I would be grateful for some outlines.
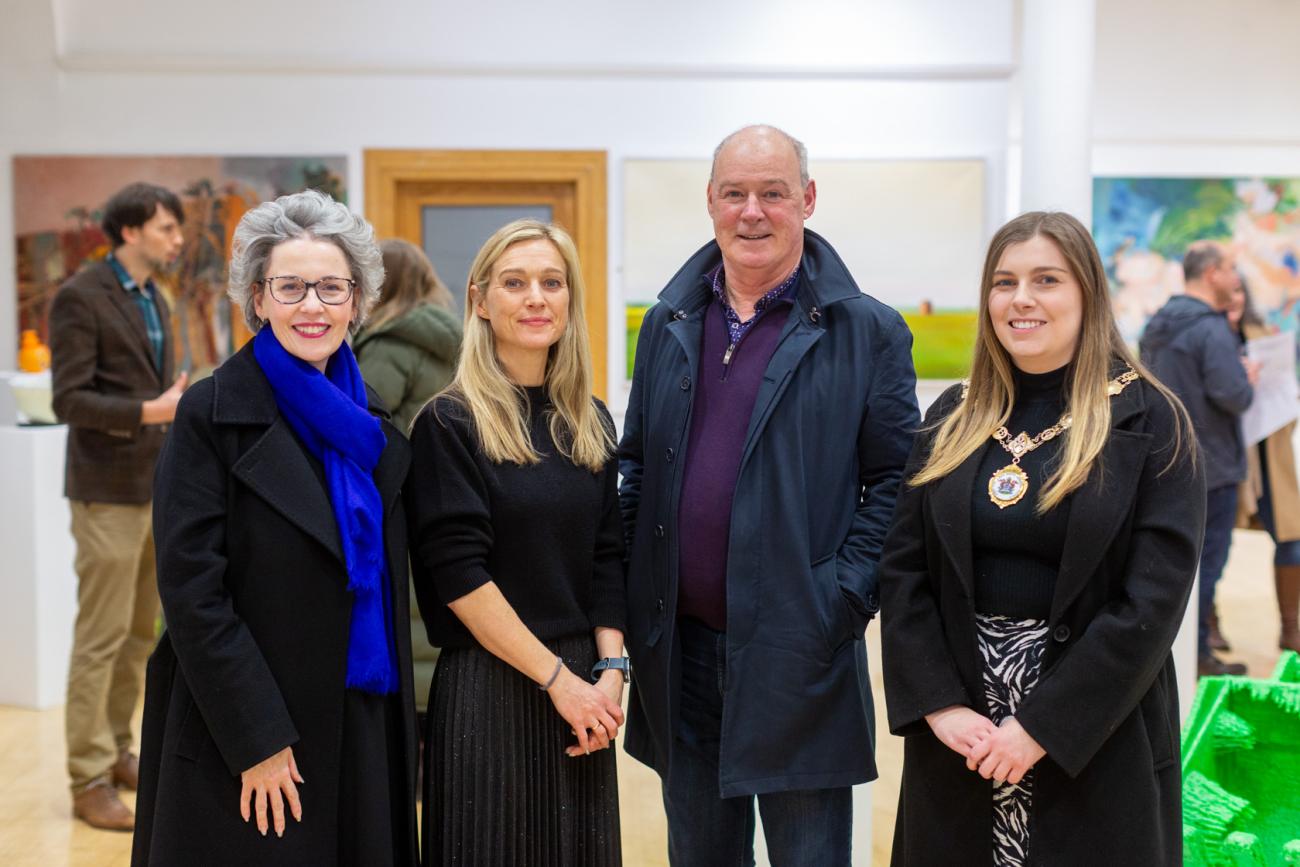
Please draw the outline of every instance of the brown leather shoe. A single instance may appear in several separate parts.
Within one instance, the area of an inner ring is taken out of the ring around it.
[[[134,816],[121,800],[116,791],[106,779],[94,783],[73,797],[73,814],[93,827],[106,830],[129,831],[134,830]]]
[[[1212,654],[1198,658],[1198,677],[1215,676],[1244,676],[1248,672],[1245,664],[1222,660]]]
[[[139,760],[137,756],[129,751],[123,751],[111,771],[111,778],[114,785],[133,791],[138,788]]]

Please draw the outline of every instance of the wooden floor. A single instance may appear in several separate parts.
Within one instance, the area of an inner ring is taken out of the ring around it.
[[[129,862],[130,838],[127,834],[98,831],[70,818],[70,800],[66,790],[61,708],[37,712],[0,707],[0,756],[3,784],[0,788],[0,865],[7,867],[125,867]],[[1219,594],[1223,630],[1238,651],[1228,657],[1248,663],[1252,677],[1266,676],[1276,660],[1277,616],[1271,581],[1271,544],[1263,533],[1239,532],[1235,535],[1231,558]],[[655,867],[666,864],[664,819],[657,776],[628,758],[621,755],[620,782],[626,867]],[[901,764],[901,742],[885,731],[879,664],[879,629],[873,624],[868,637],[878,721],[877,759],[881,777],[872,785],[874,865],[888,864]]]

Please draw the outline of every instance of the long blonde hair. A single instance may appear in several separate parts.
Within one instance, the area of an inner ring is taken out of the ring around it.
[[[507,224],[492,235],[478,252],[470,269],[466,292],[464,334],[457,371],[446,393],[466,406],[472,417],[482,449],[491,461],[529,465],[541,461],[529,435],[526,391],[508,378],[495,351],[495,339],[490,322],[474,312],[490,284],[493,268],[508,248],[523,241],[546,240],[553,245],[564,261],[569,292],[568,323],[563,335],[549,350],[544,383],[553,407],[549,420],[550,433],[559,451],[575,464],[596,472],[602,470],[614,448],[613,433],[601,418],[592,396],[592,369],[584,311],[584,285],[576,248],[568,233],[556,225],[524,218]]]
[[[1064,434],[1059,463],[1040,491],[1036,512],[1043,515],[1084,484],[1110,433],[1111,406],[1107,388],[1116,361],[1129,365],[1154,386],[1174,408],[1175,434],[1170,466],[1187,445],[1190,423],[1180,402],[1140,364],[1123,341],[1114,320],[1104,268],[1088,230],[1075,218],[1063,212],[1028,212],[1009,221],[991,239],[982,274],[977,334],[967,397],[939,424],[932,451],[921,469],[909,482],[916,487],[946,476],[987,443],[992,432],[1006,423],[1012,411],[1015,391],[1012,360],[993,330],[987,305],[994,274],[1006,248],[1041,236],[1049,239],[1060,249],[1081,289],[1083,308],[1079,337],[1070,368],[1065,412],[1073,416],[1072,427]]]

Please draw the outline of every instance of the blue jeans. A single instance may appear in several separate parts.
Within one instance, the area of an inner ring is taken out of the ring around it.
[[[750,867],[754,864],[755,796],[720,797],[719,752],[724,690],[726,681],[726,636],[692,620],[678,620],[681,651],[681,680],[680,721],[663,795],[668,821],[669,859],[672,867]],[[756,796],[772,867],[837,867],[850,865],[852,826],[852,789],[846,788],[777,792]]]
[[[1238,487],[1234,484],[1208,490],[1204,541],[1199,564],[1198,595],[1199,606],[1198,617],[1198,654],[1204,657],[1211,655],[1208,638],[1208,626],[1210,614],[1214,609],[1215,589],[1227,562],[1238,505]]]

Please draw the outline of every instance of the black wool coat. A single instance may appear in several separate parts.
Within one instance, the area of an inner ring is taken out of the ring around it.
[[[1112,399],[1112,429],[1100,457],[1084,486],[1071,495],[1068,529],[1049,619],[1050,636],[1037,686],[1026,697],[1015,717],[1048,754],[1035,765],[1029,861],[1033,865],[1182,865],[1178,700],[1171,649],[1193,584],[1203,533],[1205,505],[1204,467],[1186,430],[1183,453],[1174,456],[1175,409],[1146,380],[1140,380]],[[991,865],[992,786],[934,736],[923,717],[949,705],[966,705],[987,716],[973,605],[971,496],[983,450],[978,450],[946,478],[901,492],[881,568],[883,666],[890,730],[905,738],[903,776],[893,850],[894,865]],[[909,464],[909,479],[922,465],[934,438],[932,427],[957,405],[961,387],[953,386],[932,407]]]
[[[133,865],[332,865],[337,863],[339,786],[351,596],[336,523],[327,494],[306,452],[277,408],[271,387],[254,357],[251,342],[208,378],[186,391],[159,461],[153,498],[158,580],[167,628],[148,664]],[[416,864],[415,795],[416,740],[408,620],[407,553],[400,487],[409,464],[409,443],[384,419],[387,444],[373,475],[385,507],[384,526],[401,689],[401,725],[396,762],[406,769],[407,778],[395,807],[406,851],[397,860]],[[262,835],[239,817],[240,772],[290,745],[305,783],[299,786],[304,821],[288,820],[283,838]]]

